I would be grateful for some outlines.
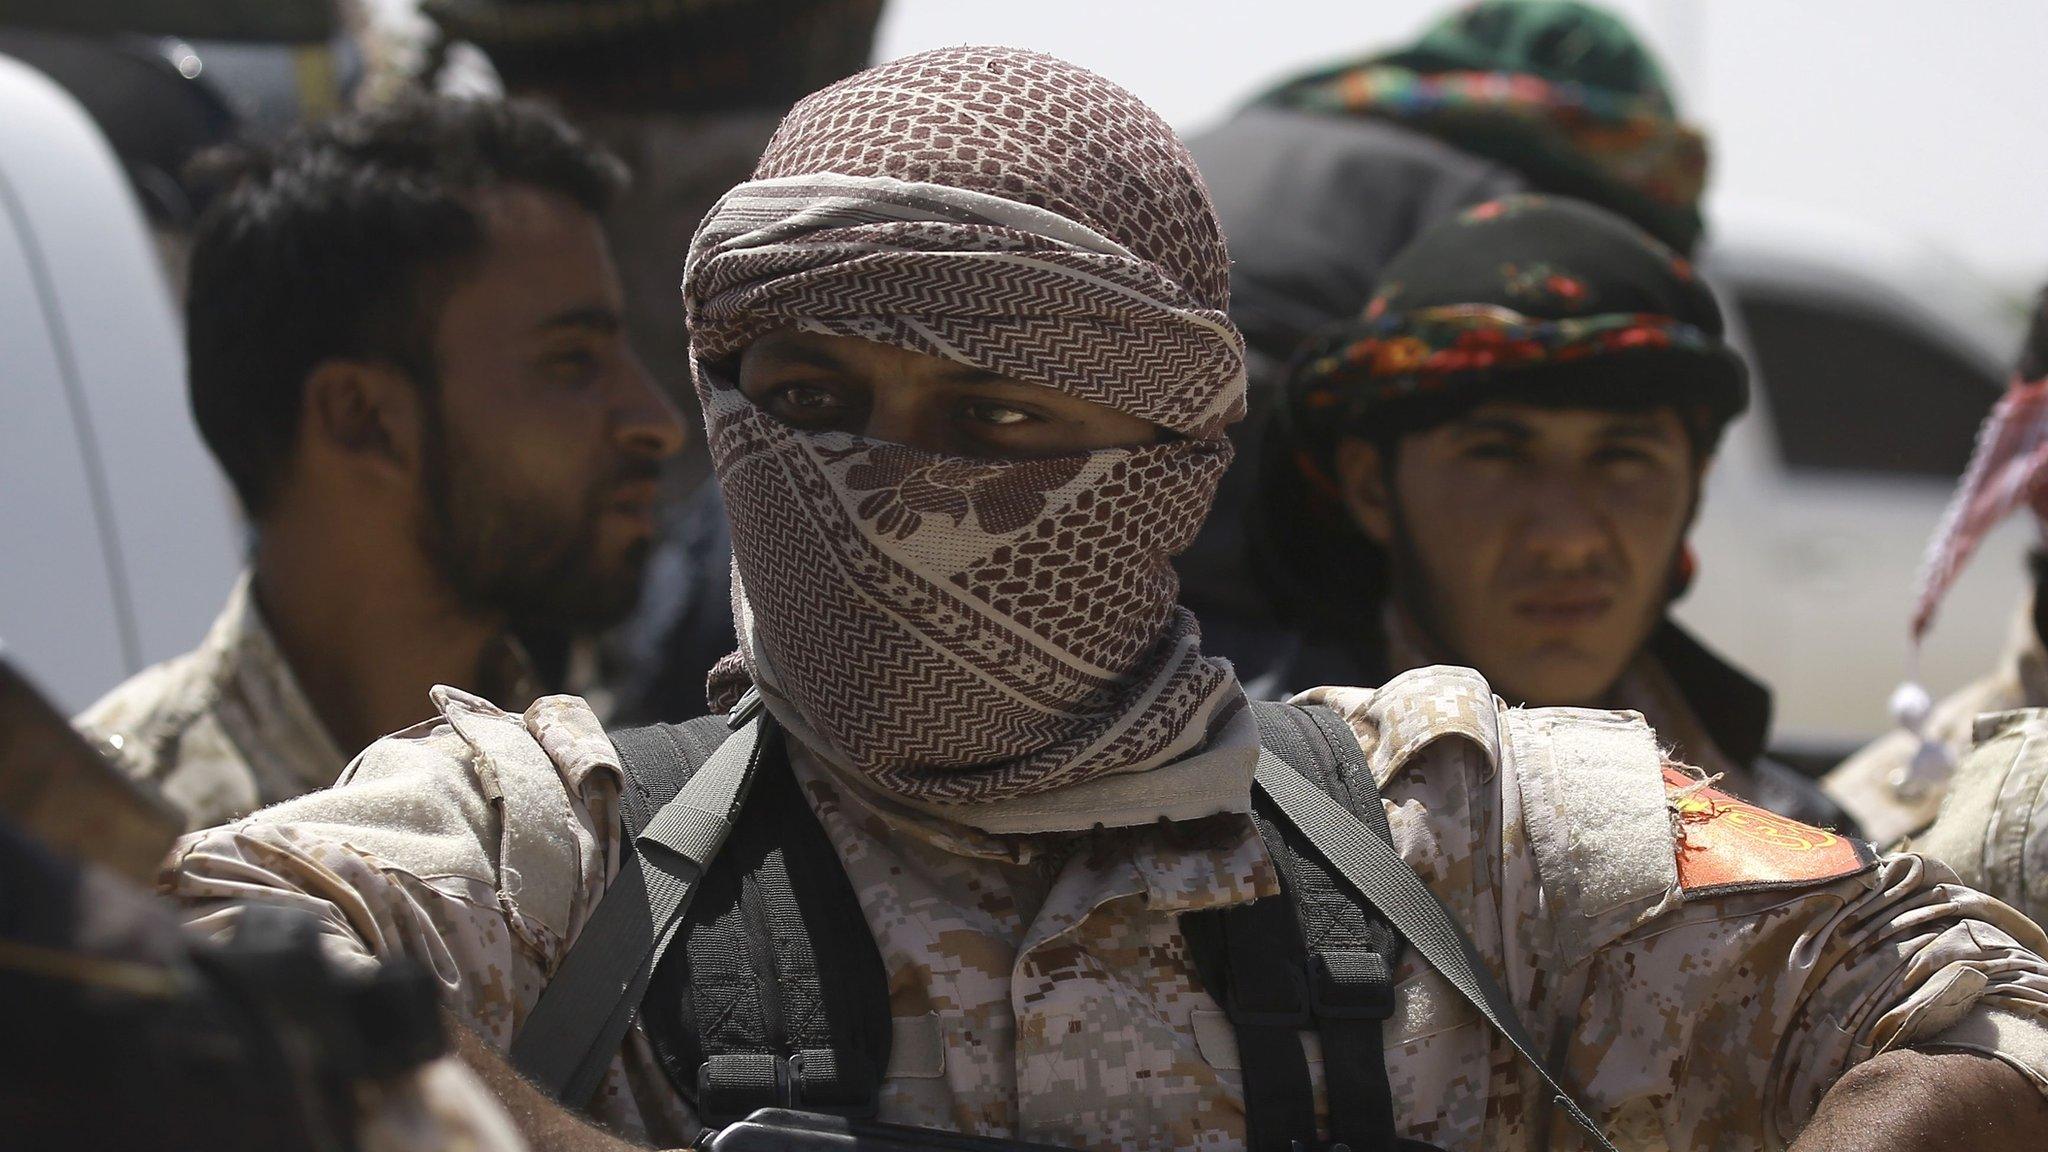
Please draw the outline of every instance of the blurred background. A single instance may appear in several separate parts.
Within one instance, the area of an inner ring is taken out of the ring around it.
[[[378,97],[381,87],[428,70],[441,91],[533,93],[556,100],[656,180],[634,210],[655,221],[622,245],[643,353],[666,384],[685,392],[673,290],[690,224],[744,169],[791,98],[859,64],[952,43],[1004,43],[1051,51],[1132,88],[1185,133],[1205,128],[1281,77],[1405,40],[1449,6],[1438,1],[1042,0],[1016,5],[915,0],[874,3],[810,3],[777,54],[740,54],[698,34],[656,44],[669,114],[655,129],[621,127],[618,94],[588,77],[646,72],[646,60],[583,59],[577,72],[539,66],[512,42],[437,36],[411,0],[75,0],[0,0],[0,505],[0,634],[68,710],[150,663],[191,647],[239,565],[239,531],[228,493],[188,425],[175,308],[180,232],[203,205],[179,174],[192,151],[235,133],[266,133]],[[2048,105],[2038,87],[2048,8],[2035,0],[1959,0],[1955,3],[1612,0],[1664,60],[1687,116],[1710,135],[1713,161],[1704,267],[1731,305],[1760,372],[1759,401],[1724,445],[1696,538],[1702,574],[1679,614],[1778,692],[1778,745],[1820,761],[1887,727],[1883,700],[1905,668],[1907,602],[1921,551],[2009,368],[2028,295],[2048,271]],[[1996,536],[1946,605],[1924,658],[1923,679],[1938,697],[1988,668],[2021,610],[2031,527],[2015,522]],[[735,28],[781,15],[735,0],[699,6]],[[441,3],[446,23],[491,4]],[[679,495],[705,474],[700,461],[678,471]]]
[[[1726,441],[1695,538],[1702,574],[1678,616],[1776,690],[1779,750],[1820,753],[1887,727],[1883,701],[1905,666],[1905,620],[1920,552],[1967,457],[1976,426],[2008,372],[2030,295],[2048,272],[2048,103],[2037,82],[2048,31],[2048,6],[2023,0],[1970,0],[1936,7],[1902,0],[1615,0],[1602,5],[1625,18],[1663,61],[1681,107],[1712,141],[1705,267],[1735,308],[1763,380],[1758,402]],[[876,46],[884,58],[963,41],[1023,44],[1074,60],[1124,83],[1187,135],[1219,120],[1275,79],[1405,40],[1450,6],[1428,0],[1129,3],[1047,0],[1015,7],[936,0],[891,0]],[[2034,529],[2008,523],[1947,602],[1923,657],[1923,679],[1938,697],[1982,672],[2011,629],[2025,582],[2022,559]]]

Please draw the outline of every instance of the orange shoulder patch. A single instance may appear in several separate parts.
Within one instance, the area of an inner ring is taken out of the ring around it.
[[[1875,851],[1865,842],[1782,817],[1709,787],[1678,796],[1698,782],[1669,766],[1663,772],[1682,834],[1676,845],[1679,886],[1689,894],[1806,886],[1859,873],[1875,865]]]

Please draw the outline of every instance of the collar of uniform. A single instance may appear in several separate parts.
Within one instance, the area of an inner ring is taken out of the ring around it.
[[[265,750],[290,749],[290,754],[274,756],[275,765],[286,769],[309,789],[328,788],[339,776],[349,760],[320,720],[269,627],[253,590],[253,573],[246,569],[238,578],[223,609],[200,648],[217,661],[212,676],[218,700],[233,696],[246,704],[247,719]]]
[[[1360,740],[1376,782],[1383,789],[1427,747],[1449,736],[1469,741],[1483,756],[1485,776],[1490,777],[1498,767],[1500,752],[1497,701],[1485,679],[1474,669],[1445,665],[1431,665],[1402,672],[1378,688],[1319,687],[1292,697],[1291,704],[1329,706],[1346,720]]]
[[[981,831],[917,809],[864,786],[793,739],[789,743],[791,766],[814,808],[837,807],[869,837],[877,839],[908,838],[957,856],[1010,864],[1059,861],[1085,856],[1098,871],[1125,866],[1136,881],[1125,890],[1141,893],[1150,909],[1172,913],[1241,903],[1279,893],[1277,873],[1252,820],[1247,813],[1226,812],[1199,819],[1065,833],[1004,834]]]

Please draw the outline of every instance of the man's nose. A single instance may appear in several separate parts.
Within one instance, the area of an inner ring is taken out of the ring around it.
[[[1569,570],[1586,566],[1606,553],[1611,544],[1609,528],[1597,495],[1588,486],[1568,477],[1544,477],[1531,484],[1527,492],[1528,505],[1524,534],[1524,545],[1544,558],[1550,566]]]
[[[620,444],[639,454],[660,458],[672,457],[687,444],[688,436],[679,411],[636,356],[628,354],[619,399],[613,413],[614,435]]]
[[[947,440],[942,416],[918,389],[905,388],[886,390],[879,389],[870,404],[861,433],[867,439],[900,445],[926,452],[945,453],[958,447]]]

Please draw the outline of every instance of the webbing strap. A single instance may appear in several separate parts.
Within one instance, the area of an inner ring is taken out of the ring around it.
[[[696,884],[727,837],[758,764],[766,715],[759,711],[717,749],[681,790],[653,816],[622,860],[620,870],[541,995],[510,1048],[512,1066],[564,1105],[578,1108],[590,1098],[619,1047],[644,994],[652,970],[675,933]],[[660,726],[615,734],[615,740],[675,740],[668,729]]]
[[[1616,1152],[1613,1145],[1543,1063],[1513,1008],[1450,913],[1385,839],[1372,833],[1356,817],[1272,753],[1262,750],[1255,780],[1345,880],[1380,911],[1418,952],[1509,1041],[1552,1091],[1553,1101],[1605,1152]]]
[[[1299,841],[1300,831],[1265,827],[1271,802],[1262,798],[1258,809],[1261,828],[1297,907],[1306,956],[1303,967],[1308,1013],[1321,1040],[1331,1142],[1361,1152],[1405,1147],[1398,1137],[1382,1038],[1383,1022],[1394,1012],[1393,970],[1401,951],[1401,938],[1370,903],[1362,901]],[[1344,720],[1328,709],[1255,701],[1251,706],[1259,727],[1260,745],[1341,803],[1384,838],[1392,836],[1363,752]]]
[[[1248,1152],[1289,1152],[1316,1129],[1315,1099],[1300,1032],[1312,1026],[1300,952],[1286,946],[1295,933],[1294,908],[1289,900],[1269,899],[1230,909],[1220,920],[1229,979],[1223,998],[1238,1042],[1240,1075],[1244,1094]]]

